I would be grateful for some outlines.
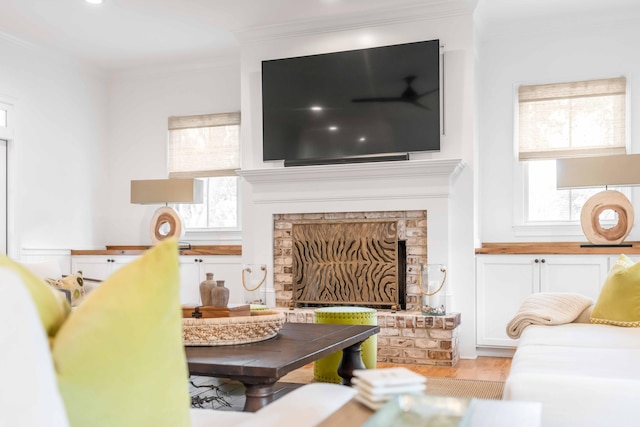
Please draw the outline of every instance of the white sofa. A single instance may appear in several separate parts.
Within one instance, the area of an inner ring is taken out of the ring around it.
[[[631,328],[583,323],[570,323],[556,326],[535,325],[526,327],[523,332],[513,359],[509,376],[505,384],[504,399],[542,402],[542,427],[640,426],[638,407],[640,400],[640,328]]]
[[[36,307],[18,275],[9,269],[0,267],[0,366],[0,426],[41,427],[68,427],[69,425],[63,401],[57,385],[55,372],[46,333],[39,318]],[[191,409],[191,427],[224,426],[285,426],[298,427],[315,426],[352,398],[356,391],[351,388],[334,384],[315,383],[302,386],[254,413],[235,412],[206,409]],[[188,385],[185,377],[185,390]]]

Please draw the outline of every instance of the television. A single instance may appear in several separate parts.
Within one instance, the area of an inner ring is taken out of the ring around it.
[[[282,59],[266,60],[262,62],[263,161],[284,160],[284,166],[408,159],[410,152],[439,152],[441,139],[440,124],[440,40],[426,41]]]

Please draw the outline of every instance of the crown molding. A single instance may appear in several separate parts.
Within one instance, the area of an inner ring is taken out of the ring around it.
[[[238,40],[245,43],[259,41],[289,38],[359,29],[368,27],[383,26],[466,15],[472,14],[475,6],[475,1],[463,0],[423,0],[408,5],[382,8],[366,13],[349,14],[338,17],[325,17],[294,21],[271,25],[242,28],[231,30]]]

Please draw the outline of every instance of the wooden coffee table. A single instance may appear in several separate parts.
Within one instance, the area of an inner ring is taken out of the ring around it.
[[[323,324],[286,323],[276,337],[260,342],[239,345],[204,347],[186,347],[189,374],[195,375],[234,379],[243,383],[246,388],[246,398],[244,411],[254,412],[273,400],[273,386],[284,375],[309,363],[343,349],[343,356],[338,372],[345,385],[350,385],[354,369],[365,369],[361,356],[361,344],[367,338],[379,332],[379,326]]]

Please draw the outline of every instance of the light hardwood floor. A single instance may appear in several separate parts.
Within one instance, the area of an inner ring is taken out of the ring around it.
[[[455,367],[437,367],[421,365],[400,365],[427,377],[441,377],[478,380],[493,381],[505,381],[509,373],[511,364],[511,358],[507,357],[479,357],[473,360],[465,359],[459,360]],[[398,366],[389,364],[378,363],[377,367],[380,368]]]
[[[382,363],[377,363],[377,368],[382,368],[402,366],[422,375],[428,377],[442,377],[463,379],[493,381],[505,381],[509,373],[511,362],[511,358],[505,357],[479,357],[473,360],[465,359],[459,360],[455,367],[439,367],[420,365],[405,365]],[[283,382],[306,383],[313,381],[313,362],[289,374],[281,379]]]

